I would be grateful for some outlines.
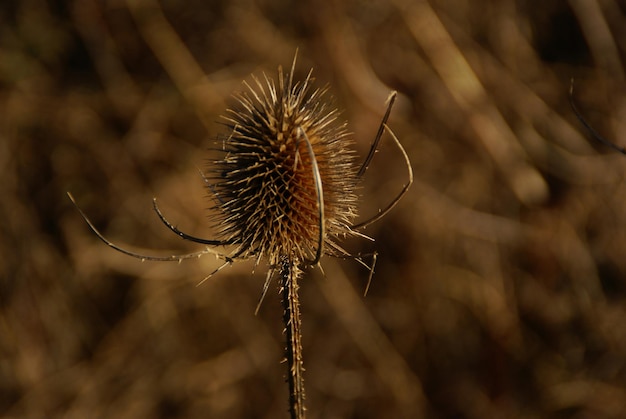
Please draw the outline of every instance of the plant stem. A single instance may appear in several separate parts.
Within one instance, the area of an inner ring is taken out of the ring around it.
[[[279,275],[280,279],[280,287],[284,311],[283,318],[286,336],[286,357],[288,365],[288,376],[287,380],[289,385],[290,395],[289,399],[290,411],[292,419],[301,419],[305,418],[305,410],[304,403],[305,395],[303,373],[302,341],[300,313],[298,291],[298,279],[301,273],[298,262],[291,257],[287,256],[283,256],[280,261]]]

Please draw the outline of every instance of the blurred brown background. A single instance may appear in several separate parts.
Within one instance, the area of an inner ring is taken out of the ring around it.
[[[626,418],[626,159],[587,139],[567,103],[570,78],[576,78],[576,101],[595,128],[617,143],[626,144],[626,3],[618,0],[526,1],[522,0],[260,1],[91,0],[69,1],[21,0],[0,5],[0,415],[4,417],[229,418],[278,418],[288,416],[281,311],[275,283],[257,316],[253,315],[267,267],[239,262],[199,286],[195,285],[220,264],[213,256],[179,263],[143,263],[109,249],[92,234],[65,194],[70,190],[86,213],[115,242],[152,254],[198,250],[162,227],[150,205],[155,195],[167,217],[187,233],[211,238],[205,209],[210,203],[198,170],[206,164],[207,150],[225,129],[217,122],[245,78],[289,66],[299,48],[297,75],[302,78],[312,66],[319,87],[327,84],[356,138],[359,155],[364,156],[382,115],[388,93],[395,88],[401,96],[389,122],[410,155],[417,179],[405,200],[386,218],[365,232],[377,241],[355,240],[345,244],[352,252],[380,251],[376,272],[368,297],[362,296],[369,272],[356,262],[324,258],[323,271],[309,269],[301,284],[308,411],[311,418],[495,418]],[[391,200],[407,180],[400,153],[386,140],[364,179],[360,211],[364,219]]]

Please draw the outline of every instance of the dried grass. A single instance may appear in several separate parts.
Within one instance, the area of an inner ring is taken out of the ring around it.
[[[360,297],[369,273],[355,262],[323,259],[327,280],[313,269],[300,282],[309,418],[434,417],[624,417],[626,411],[626,194],[623,182],[626,160],[586,139],[567,102],[570,77],[576,77],[578,106],[598,131],[622,145],[626,143],[625,7],[616,1],[524,2],[403,1],[251,2],[243,0],[223,2],[81,1],[61,6],[35,0],[1,6],[0,115],[0,251],[4,256],[0,268],[0,413],[6,417],[286,417],[284,370],[275,364],[283,352],[279,297],[269,295],[257,317],[253,314],[265,276],[261,271],[251,276],[252,264],[237,264],[199,287],[194,285],[221,262],[208,258],[177,264],[140,263],[106,248],[89,232],[64,193],[70,189],[108,237],[142,248],[194,250],[163,229],[149,207],[155,195],[170,220],[186,231],[210,238],[203,181],[196,172],[220,127],[215,122],[246,75],[288,64],[299,47],[301,72],[313,66],[319,83],[329,83],[364,156],[381,117],[381,106],[392,88],[401,94],[390,122],[412,158],[416,181],[405,200],[387,218],[366,230],[376,243],[350,242],[351,252],[379,250],[377,272],[367,297]],[[365,218],[392,199],[405,181],[405,167],[389,141],[367,172],[360,213]]]

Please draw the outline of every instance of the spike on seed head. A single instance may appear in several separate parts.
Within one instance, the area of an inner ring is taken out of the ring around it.
[[[346,130],[346,124],[338,122],[338,112],[325,102],[326,89],[311,89],[311,71],[303,82],[293,83],[293,70],[285,77],[279,66],[277,83],[264,75],[264,81],[253,78],[255,86],[245,83],[247,90],[235,96],[236,106],[228,110],[224,118],[231,131],[222,146],[223,158],[211,162],[209,178],[213,181],[210,187],[215,197],[214,222],[223,239],[239,245],[236,254],[243,256],[252,254],[267,258],[275,266],[281,256],[290,256],[299,261],[319,258],[320,247],[326,242],[333,251],[333,238],[351,233],[350,225],[355,217],[357,197],[355,193],[357,174],[351,149],[352,141]]]

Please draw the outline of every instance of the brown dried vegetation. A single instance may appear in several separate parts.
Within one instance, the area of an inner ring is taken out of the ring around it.
[[[88,230],[64,194],[70,189],[106,236],[138,248],[196,250],[163,228],[149,206],[154,195],[172,223],[199,237],[213,236],[204,183],[196,168],[206,165],[207,150],[223,127],[216,123],[232,92],[242,90],[241,79],[289,63],[299,47],[298,81],[313,67],[320,85],[329,84],[362,159],[380,120],[384,101],[392,88],[401,94],[390,122],[411,156],[416,180],[405,200],[390,216],[365,231],[377,241],[351,240],[345,246],[352,252],[380,251],[374,282],[366,299],[361,296],[369,272],[356,262],[323,258],[326,279],[314,268],[300,282],[309,417],[623,417],[626,413],[626,220],[625,158],[587,140],[567,101],[570,77],[577,79],[576,102],[593,127],[620,145],[626,144],[625,9],[617,1],[549,1],[538,4],[513,0],[477,2],[419,0],[300,2],[267,1],[161,2],[151,0],[50,2],[33,0],[0,5],[0,197],[0,288],[0,414],[9,417],[286,417],[284,371],[275,364],[283,352],[283,335],[277,322],[282,310],[276,296],[270,294],[256,317],[254,311],[265,277],[252,273],[253,261],[233,265],[198,288],[195,284],[221,263],[210,256],[180,264],[140,263],[104,247]],[[389,202],[406,183],[404,164],[390,141],[385,143],[365,176],[357,213],[365,219]]]

